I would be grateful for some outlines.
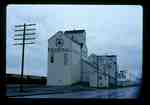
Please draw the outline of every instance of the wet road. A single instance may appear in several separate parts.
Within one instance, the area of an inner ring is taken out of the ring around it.
[[[139,91],[139,87],[124,87],[126,88],[112,89],[98,89],[94,90],[86,91],[73,92],[61,94],[54,94],[38,95],[27,96],[21,97],[16,97],[19,98],[95,98],[108,99],[110,98],[113,99],[111,98],[115,99],[113,98],[117,99],[115,98],[119,99],[123,99],[136,98],[138,95]]]

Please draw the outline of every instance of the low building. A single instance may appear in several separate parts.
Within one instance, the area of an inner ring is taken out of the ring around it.
[[[13,74],[7,73],[6,75],[6,79],[8,84],[21,84],[19,83],[28,84],[46,84],[46,80],[47,80],[46,76],[41,76],[27,75],[23,75],[22,82],[20,78],[22,77],[21,76],[20,74]]]
[[[127,80],[127,70],[121,70],[120,72],[119,70],[118,76],[118,80],[123,81]]]
[[[118,80],[117,85],[120,86],[128,86],[130,83],[129,77],[128,70],[120,70],[118,74],[118,79],[117,77]]]

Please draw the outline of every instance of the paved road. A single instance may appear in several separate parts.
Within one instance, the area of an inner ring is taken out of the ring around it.
[[[115,99],[113,98],[117,99],[115,98],[119,99],[123,99],[136,98],[138,94],[139,90],[139,87],[125,87],[127,88],[111,89],[99,89],[87,91],[80,91],[76,92],[62,93],[54,94],[38,95],[27,96],[21,97],[16,97],[19,98],[96,98],[107,99],[111,98]]]
[[[23,91],[24,89],[24,92],[20,92],[19,89],[19,85],[8,85],[7,88],[7,96],[11,97],[22,96],[27,96],[36,95],[43,94],[41,95],[46,94],[55,94],[62,93],[60,94],[65,93],[69,93],[77,91],[93,90],[95,89],[90,89],[88,86],[88,88],[80,86],[81,85],[71,86],[53,86],[37,85],[26,85],[22,86],[24,87]]]

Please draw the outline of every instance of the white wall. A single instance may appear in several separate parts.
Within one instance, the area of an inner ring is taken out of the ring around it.
[[[48,66],[49,70],[48,68],[48,77],[47,81],[48,79],[47,84],[50,85],[67,85],[68,83],[68,81],[67,81],[69,78],[68,72],[66,71],[63,64],[64,61],[63,57],[64,59],[63,55],[64,57],[64,52],[58,52],[60,53],[55,53],[54,56],[54,63],[51,63],[49,58],[48,62],[49,61],[50,62]]]
[[[51,48],[57,48],[55,44],[56,42],[56,38],[62,38],[64,40],[64,44],[63,48],[70,50],[67,52],[68,51],[63,51],[55,52],[54,55],[54,63],[51,63],[50,61],[51,51],[48,52],[48,78],[47,85],[70,85],[72,84],[80,81],[80,72],[81,68],[80,63],[80,46],[73,42],[69,39],[63,35],[59,34],[61,33],[56,33],[55,36],[52,37],[48,42],[48,47]],[[64,53],[67,53],[68,55],[68,64],[66,65],[64,65]]]
[[[70,71],[67,69],[70,67],[65,67],[64,64],[64,53],[69,53],[67,54],[70,55],[72,54],[69,54],[71,52],[62,51],[56,52],[58,51],[54,52],[54,63],[51,63],[50,60],[51,55],[51,51],[49,50],[48,55],[48,74],[47,85],[69,85],[70,83]],[[71,45],[70,44],[70,40],[65,37],[62,35],[58,33],[57,33],[48,40],[48,48],[50,49],[53,48],[57,49],[56,44],[56,38],[62,38],[64,40],[64,44],[63,48],[65,48],[69,49]]]
[[[89,77],[91,74],[91,72],[93,72],[97,70],[97,68],[96,67],[92,67],[88,62],[84,60],[83,62],[82,60],[83,68],[83,80],[81,81],[85,82],[89,82],[90,81]]]
[[[71,42],[71,46],[72,52],[71,53],[72,55],[71,56],[72,62],[70,66],[71,66],[71,70],[70,75],[71,73],[71,79],[72,83],[80,82],[81,70],[81,62],[80,64],[81,57],[80,59],[81,56],[80,55],[81,53],[80,46],[73,42]]]
[[[92,72],[91,74],[90,72],[89,79],[90,83],[89,81],[90,87],[97,87],[97,73],[96,72]]]

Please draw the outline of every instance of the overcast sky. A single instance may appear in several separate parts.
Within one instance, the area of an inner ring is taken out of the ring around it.
[[[17,42],[13,40],[15,32],[14,33],[15,28],[14,25],[18,25],[26,23],[27,24],[34,23],[38,25],[34,26],[37,30],[36,31],[36,35],[37,39],[35,40],[36,44],[32,45],[27,45],[25,49],[25,65],[24,72],[25,74],[34,75],[47,76],[47,66],[48,38],[54,35],[57,31],[61,31],[77,29],[86,29],[86,34],[88,51],[88,55],[94,53],[99,55],[108,54],[113,54],[117,55],[118,59],[119,70],[127,69],[131,72],[140,77],[142,70],[142,51],[143,17],[143,9],[141,6],[131,5],[71,5],[8,5],[7,10],[7,47],[6,49],[7,53],[6,60],[7,69],[7,73],[21,73],[21,46],[13,46],[13,44]]]

